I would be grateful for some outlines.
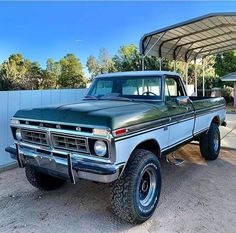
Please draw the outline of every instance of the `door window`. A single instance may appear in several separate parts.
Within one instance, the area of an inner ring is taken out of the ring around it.
[[[172,99],[177,97],[180,96],[184,96],[184,93],[180,82],[178,78],[174,77],[166,77],[165,80],[165,97],[168,101],[168,99]]]

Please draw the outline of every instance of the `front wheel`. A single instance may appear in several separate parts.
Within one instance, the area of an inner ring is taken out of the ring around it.
[[[218,158],[220,150],[221,142],[221,140],[219,128],[217,124],[213,123],[212,123],[207,133],[201,135],[200,140],[200,149],[202,157],[206,159],[207,160],[214,160]]]
[[[111,202],[113,210],[116,215],[122,219],[131,223],[141,223],[145,221],[152,216],[153,212],[154,212],[158,202],[161,190],[161,176],[160,165],[157,157],[151,152],[143,149],[139,149],[134,151],[121,177],[117,180],[112,183],[111,191]]]
[[[26,177],[30,184],[39,189],[43,190],[48,191],[59,188],[60,187],[65,183],[65,180],[52,176],[43,173],[35,169],[33,166],[27,165],[25,168]]]

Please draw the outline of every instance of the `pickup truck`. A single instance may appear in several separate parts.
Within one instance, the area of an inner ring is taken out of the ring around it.
[[[50,190],[60,187],[67,180],[74,184],[80,179],[85,179],[97,182],[111,183],[111,205],[114,213],[124,220],[133,223],[141,223],[151,217],[158,203],[162,184],[160,164],[159,160],[183,145],[194,140],[199,142],[202,157],[207,160],[214,160],[218,157],[220,150],[220,137],[219,126],[225,125],[225,115],[226,111],[224,98],[194,97],[188,97],[181,76],[175,72],[155,71],[139,71],[105,74],[95,78],[87,94],[81,102],[73,103],[60,106],[20,110],[15,114],[11,121],[11,127],[15,145],[5,149],[18,161],[19,166],[25,169],[27,179],[35,187],[45,190]]]

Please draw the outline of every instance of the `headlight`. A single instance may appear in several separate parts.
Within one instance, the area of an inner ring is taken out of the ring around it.
[[[20,141],[22,140],[22,136],[21,131],[20,129],[17,129],[15,133],[16,139]]]
[[[94,150],[96,154],[97,155],[101,157],[105,156],[107,152],[107,147],[104,141],[101,141],[99,140],[95,142],[94,146]]]

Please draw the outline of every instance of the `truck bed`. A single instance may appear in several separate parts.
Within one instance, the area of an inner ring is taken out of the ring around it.
[[[225,105],[225,101],[223,97],[191,97],[193,96],[189,97],[193,102],[194,107],[196,111],[199,110],[203,109],[206,110],[210,108],[219,107],[224,107]]]

